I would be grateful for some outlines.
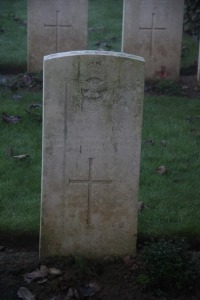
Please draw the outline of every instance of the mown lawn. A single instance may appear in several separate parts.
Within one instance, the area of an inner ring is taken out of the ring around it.
[[[191,236],[198,240],[200,224],[200,204],[199,200],[200,194],[199,186],[200,168],[200,155],[199,151],[200,141],[200,119],[197,113],[199,109],[199,99],[192,100],[181,97],[153,96],[146,96],[144,106],[143,130],[142,145],[140,190],[139,199],[145,203],[145,209],[139,216],[139,238],[154,237],[164,235],[172,236],[176,235]],[[10,115],[17,115],[22,116],[22,120],[16,124],[0,123],[1,141],[0,152],[1,156],[0,171],[1,175],[0,214],[0,225],[1,231],[19,232],[26,231],[38,232],[39,226],[40,188],[41,166],[41,122],[33,116],[27,113],[26,109],[30,104],[41,103],[42,95],[38,93],[20,92],[21,98],[17,100],[13,100],[13,92],[1,90],[0,102],[1,112],[5,112]],[[22,160],[8,156],[11,147],[14,155],[29,154],[28,158]],[[162,175],[157,174],[155,170],[163,164],[168,171]]]
[[[141,174],[139,200],[145,202],[145,209],[139,216],[139,239],[163,236],[186,236],[194,240],[199,240],[200,218],[200,191],[199,187],[200,169],[200,133],[199,100],[172,96],[145,96],[141,161]],[[36,103],[42,104],[42,94],[24,91],[10,91],[1,86],[0,91],[0,114],[17,115],[22,116],[22,120],[16,124],[8,124],[2,121],[0,123],[1,142],[0,153],[1,157],[0,166],[1,181],[0,186],[0,232],[20,233],[25,232],[39,233],[40,188],[41,184],[41,131],[42,125],[40,121],[25,111],[28,105]],[[0,72],[14,68],[26,69],[26,0],[0,0]],[[122,0],[89,0],[89,33],[88,48],[120,51],[121,46]],[[182,66],[186,68],[194,63],[197,53],[197,43],[193,38],[184,36],[183,44],[187,47],[182,57]],[[28,158],[22,160],[9,156],[11,148],[14,156],[22,154],[30,154]],[[166,174],[160,175],[154,171],[160,166],[165,166],[167,170]],[[22,98],[13,97],[18,93]]]

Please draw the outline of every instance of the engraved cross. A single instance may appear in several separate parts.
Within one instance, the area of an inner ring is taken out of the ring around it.
[[[150,52],[150,56],[154,55],[153,54],[154,42],[154,31],[157,30],[164,30],[167,28],[163,27],[156,27],[154,26],[155,24],[154,25],[155,21],[155,13],[152,13],[152,16],[151,27],[140,27],[141,30],[151,30],[151,37]]]
[[[86,222],[87,224],[91,224],[92,209],[93,193],[93,184],[111,184],[112,182],[112,180],[101,180],[93,179],[93,158],[89,158],[89,172],[88,179],[86,179],[80,180],[82,179],[77,180],[73,179],[69,179],[69,183],[72,184],[87,184],[88,188],[87,203],[87,217]]]
[[[44,22],[44,27],[51,27],[56,29],[56,52],[58,52],[58,29],[61,28],[68,28],[72,26],[70,25],[60,25],[59,22],[59,12],[57,9],[56,14],[56,24],[45,24]]]

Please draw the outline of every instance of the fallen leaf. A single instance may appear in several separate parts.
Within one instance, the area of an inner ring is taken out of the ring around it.
[[[38,281],[37,280],[37,284],[42,284],[47,282],[48,280],[49,279],[45,278],[43,279],[42,279]]]
[[[151,139],[147,139],[145,142],[145,144],[152,145],[152,146],[156,143]]]
[[[16,101],[21,99],[23,97],[21,95],[17,94],[13,94],[12,96],[13,100],[17,100]]]
[[[52,275],[58,276],[62,274],[62,271],[58,269],[54,268],[49,268],[48,271],[49,274]]]
[[[32,78],[28,75],[27,74],[22,77],[23,82],[27,85],[30,85],[32,82]]]
[[[2,120],[6,123],[11,124],[15,124],[21,121],[22,117],[20,116],[9,116],[7,113],[3,112],[1,118],[2,116]]]
[[[102,290],[102,286],[97,282],[95,281],[90,283],[89,282],[89,287],[91,287],[95,289],[97,291],[95,292],[100,292]]]
[[[24,300],[35,300],[35,297],[28,289],[24,287],[20,287],[17,294],[19,298],[20,298]]]
[[[164,166],[160,166],[155,170],[157,174],[162,175],[164,175],[167,171],[166,167]]]
[[[14,158],[21,160],[25,159],[31,156],[28,154],[19,154],[21,155],[11,156]]]
[[[160,144],[165,147],[167,145],[165,140],[161,140]]]
[[[194,120],[192,116],[189,116],[185,119],[189,122],[194,122]]]
[[[132,265],[131,269],[134,271],[138,270],[140,268],[138,264],[136,263]]]
[[[30,273],[25,274],[24,276],[24,280],[28,283],[29,283],[37,279],[43,278],[47,276],[48,274],[48,269],[45,265],[41,265],[39,270],[38,268],[37,270]]]
[[[200,121],[198,120],[200,120],[200,116],[198,115],[194,116],[189,116],[185,119],[190,122],[194,122],[196,120]]]
[[[76,299],[80,299],[80,296],[78,290],[75,288],[69,288],[68,292],[65,298],[65,300],[74,299],[75,298]]]
[[[35,109],[42,108],[42,105],[40,104],[32,104],[28,106],[28,109],[33,109],[34,108]]]
[[[99,283],[95,282],[92,282],[87,285],[83,286],[81,286],[79,287],[79,291],[81,296],[84,297],[90,297],[94,295],[102,289],[102,288]]]
[[[196,128],[192,128],[191,127],[190,132],[192,132],[192,133],[197,131],[197,129]]]
[[[40,104],[32,104],[30,105],[24,110],[28,113],[33,117],[37,118],[40,122],[42,119],[42,105]]]

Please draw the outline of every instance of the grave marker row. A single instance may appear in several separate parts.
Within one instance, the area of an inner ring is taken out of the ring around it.
[[[183,20],[184,0],[124,0],[123,27],[122,48],[122,52],[143,56],[146,62],[145,73],[146,79],[160,79],[164,78],[177,80],[179,76],[180,61]],[[43,56],[54,53],[76,50],[85,50],[87,47],[87,30],[88,8],[88,0],[61,0],[57,1],[51,0],[28,0],[28,72],[41,71]]]

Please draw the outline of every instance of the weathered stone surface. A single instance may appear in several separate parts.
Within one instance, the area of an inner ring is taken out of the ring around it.
[[[182,36],[183,20],[184,4],[184,0],[124,0],[123,30],[122,45],[122,51],[145,57],[145,75],[146,79],[154,80],[166,78],[169,79],[177,80],[179,76]]]
[[[83,50],[87,49],[87,33],[88,11],[88,0],[28,0],[28,72],[33,72],[42,70],[43,56],[54,53],[76,50]]]
[[[136,250],[138,185],[139,181],[141,133],[143,98],[144,62],[142,58],[131,55],[111,52],[95,51],[78,51],[45,56],[44,61],[44,102],[43,147],[42,196],[40,256],[79,254],[94,257],[100,257],[106,255],[133,255]]]

